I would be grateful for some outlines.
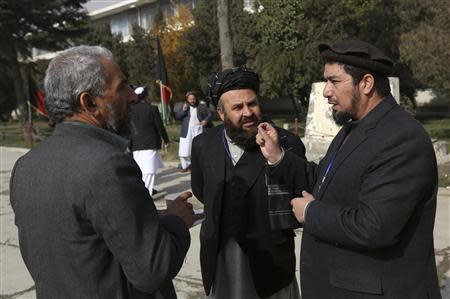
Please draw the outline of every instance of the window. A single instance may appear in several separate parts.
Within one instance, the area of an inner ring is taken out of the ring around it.
[[[128,19],[126,14],[119,14],[112,17],[110,21],[111,29],[112,34],[117,34],[121,33],[123,38],[129,37],[130,33],[129,28]]]

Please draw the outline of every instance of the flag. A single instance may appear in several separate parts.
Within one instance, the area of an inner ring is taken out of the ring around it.
[[[36,111],[46,116],[48,115],[46,110],[45,107],[44,100],[45,102],[45,96],[43,92],[37,88],[36,84],[34,80],[31,75],[29,73],[28,80],[29,96],[29,100],[30,104],[34,107]]]
[[[172,91],[168,80],[167,73],[165,66],[164,57],[162,51],[160,41],[158,36],[157,38],[157,47],[158,61],[157,65],[158,71],[158,77],[159,83],[161,87],[161,98],[163,102],[163,103],[168,104],[170,100],[172,95]]]

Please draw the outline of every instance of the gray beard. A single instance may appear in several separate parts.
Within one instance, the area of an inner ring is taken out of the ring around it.
[[[108,106],[109,110],[109,116],[107,120],[106,127],[105,129],[122,137],[129,139],[131,135],[131,125],[130,118],[128,113],[125,118],[120,119],[117,117],[115,112],[113,108]]]

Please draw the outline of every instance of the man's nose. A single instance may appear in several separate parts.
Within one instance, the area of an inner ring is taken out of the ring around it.
[[[326,99],[327,98],[331,97],[332,93],[331,95],[331,88],[329,83],[327,82],[326,81],[325,86],[323,90],[323,95]]]
[[[245,105],[244,106],[242,112],[243,116],[246,117],[250,117],[253,113],[252,109],[249,106]]]

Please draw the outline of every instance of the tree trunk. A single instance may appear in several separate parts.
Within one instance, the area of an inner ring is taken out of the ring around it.
[[[219,31],[220,43],[221,61],[222,65],[222,69],[225,69],[233,67],[233,46],[231,37],[231,33],[229,24],[228,7],[228,0],[217,0],[217,12]]]

